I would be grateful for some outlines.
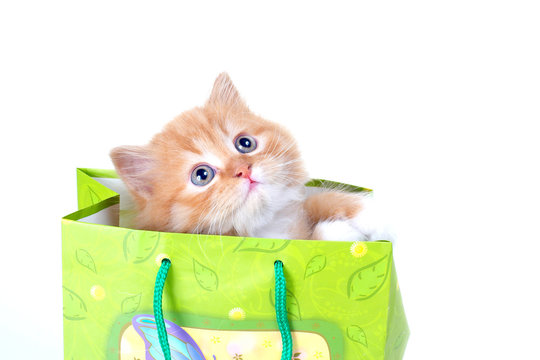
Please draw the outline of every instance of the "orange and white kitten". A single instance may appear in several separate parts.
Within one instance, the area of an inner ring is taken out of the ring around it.
[[[227,74],[223,73],[216,80],[209,99],[204,106],[184,112],[172,121],[145,146],[122,146],[112,150],[111,157],[119,175],[134,198],[138,209],[136,228],[172,232],[213,234],[292,239],[349,240],[367,240],[388,239],[387,234],[380,225],[369,198],[362,195],[342,192],[334,190],[308,195],[303,185],[309,178],[303,166],[295,140],[283,127],[262,118],[249,110]]]

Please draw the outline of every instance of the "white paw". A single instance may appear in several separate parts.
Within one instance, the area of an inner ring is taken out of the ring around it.
[[[371,241],[382,240],[395,241],[395,234],[389,223],[387,215],[381,208],[380,204],[370,196],[366,196],[363,200],[363,207],[359,214],[350,220],[348,221],[351,227],[355,229],[363,237],[365,241]]]
[[[320,240],[337,241],[356,241],[363,240],[363,235],[356,229],[352,225],[350,220],[338,220],[334,221],[324,221],[317,224],[315,228],[314,235],[315,238]]]

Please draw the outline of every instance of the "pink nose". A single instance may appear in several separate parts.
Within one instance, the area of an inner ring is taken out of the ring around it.
[[[244,165],[237,168],[236,173],[236,177],[241,177],[251,179],[251,165]]]

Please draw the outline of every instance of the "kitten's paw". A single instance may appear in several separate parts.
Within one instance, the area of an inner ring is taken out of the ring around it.
[[[319,240],[336,241],[354,241],[365,240],[364,235],[351,225],[351,220],[328,220],[319,223],[316,225],[313,234],[313,239]]]
[[[348,241],[367,241],[386,240],[395,242],[395,233],[391,227],[388,215],[382,211],[380,203],[376,201],[370,196],[355,195],[353,198],[355,206],[359,206],[359,200],[361,205],[361,209],[357,214],[350,217],[343,211],[343,203],[334,204],[330,203],[331,207],[325,206],[318,207],[324,210],[325,217],[332,212],[334,214],[339,213],[340,217],[332,216],[329,219],[317,222],[311,238],[321,240]],[[351,195],[347,194],[347,199],[351,199]],[[331,200],[336,196],[333,196],[329,199]],[[322,218],[322,215],[317,218]]]
[[[362,206],[362,210],[354,217],[349,220],[350,226],[356,230],[364,239],[366,241],[386,240],[394,242],[396,237],[394,231],[390,225],[388,216],[381,207],[380,203],[375,200],[370,196],[363,197]]]

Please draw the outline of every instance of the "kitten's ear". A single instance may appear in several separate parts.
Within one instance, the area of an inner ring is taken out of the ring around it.
[[[110,154],[112,160],[118,174],[131,192],[135,195],[147,199],[152,193],[152,180],[151,176],[154,165],[154,159],[149,149],[143,146],[122,146],[113,149]]]
[[[207,104],[220,105],[237,106],[247,108],[244,102],[240,96],[238,91],[232,82],[228,74],[224,72],[219,75],[216,79],[209,99]]]

